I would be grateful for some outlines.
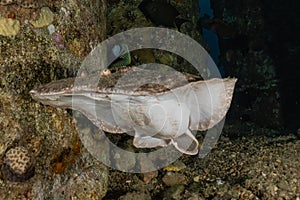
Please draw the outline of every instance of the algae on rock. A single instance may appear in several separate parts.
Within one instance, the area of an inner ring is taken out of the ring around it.
[[[72,117],[66,110],[56,109],[41,105],[29,97],[29,92],[34,86],[54,80],[75,75],[80,65],[81,59],[72,54],[67,48],[57,49],[46,27],[41,26],[48,25],[54,16],[50,15],[47,20],[35,21],[33,27],[28,24],[22,24],[17,34],[12,37],[0,36],[0,139],[0,154],[1,160],[6,151],[17,146],[26,146],[33,152],[36,164],[34,176],[18,185],[2,181],[2,175],[0,179],[0,199],[28,198],[28,196],[34,199],[53,199],[60,191],[63,199],[76,197],[72,191],[75,186],[82,183],[82,188],[86,188],[90,191],[97,191],[98,198],[102,198],[107,191],[108,175],[108,169],[89,155],[83,147],[79,152],[74,146],[81,147],[79,137]],[[50,11],[55,15],[55,31],[59,31],[66,39],[67,44],[77,38],[88,47],[92,44],[96,44],[105,39],[106,35],[105,23],[106,1],[87,0],[89,1],[63,1],[64,5],[58,1],[48,8],[61,10],[63,5],[65,10],[69,13],[77,13],[76,18],[67,17],[63,12]],[[86,174],[96,174],[102,174],[96,185],[89,184],[94,177],[86,177]],[[98,13],[96,18],[87,20],[87,13]],[[83,161],[88,159],[93,169],[89,169]],[[13,9],[19,5],[17,5],[6,5]],[[77,173],[79,175],[77,179],[72,176]],[[71,180],[75,180],[74,184],[70,184]],[[91,50],[87,49],[82,55]],[[28,13],[33,10],[26,9]],[[83,177],[80,174],[81,168]],[[56,183],[58,187],[53,187]],[[57,188],[66,188],[60,190]]]

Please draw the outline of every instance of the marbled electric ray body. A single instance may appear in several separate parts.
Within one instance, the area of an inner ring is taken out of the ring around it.
[[[182,75],[181,73],[168,70],[164,70],[151,68],[145,69],[134,67],[128,67],[119,70],[107,76],[100,76],[98,73],[93,75],[85,75],[80,77],[64,79],[40,86],[30,92],[34,99],[44,104],[59,107],[69,108],[80,111],[98,127],[106,132],[119,133],[134,131],[134,146],[141,148],[163,147],[172,144],[181,152],[192,155],[197,154],[198,150],[198,142],[190,130],[206,130],[212,127],[223,119],[230,105],[236,80],[231,78],[223,79],[216,78],[208,80],[202,80],[197,76],[189,74]]]

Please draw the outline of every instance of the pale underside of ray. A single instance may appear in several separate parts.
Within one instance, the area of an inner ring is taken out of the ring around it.
[[[206,130],[214,126],[224,118],[230,105],[236,80],[228,78],[226,79],[212,79],[204,81],[193,82],[166,92],[155,93],[151,95],[130,95],[119,93],[104,93],[92,91],[75,91],[41,96],[37,93],[32,93],[33,98],[49,105],[68,108],[80,111],[98,127],[102,130],[113,133],[120,133],[134,131],[134,146],[141,148],[150,148],[172,144],[180,151],[187,154],[196,154],[198,151],[198,142],[190,130]]]

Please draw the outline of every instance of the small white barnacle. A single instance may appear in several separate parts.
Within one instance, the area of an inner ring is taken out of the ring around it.
[[[100,76],[102,77],[109,76],[111,75],[111,71],[108,69],[103,69],[105,70],[101,70]]]
[[[79,77],[82,78],[86,78],[88,75],[88,71],[85,69],[79,72]]]

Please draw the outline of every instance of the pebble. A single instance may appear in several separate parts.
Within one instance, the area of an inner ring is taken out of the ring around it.
[[[30,22],[35,28],[39,28],[50,25],[53,21],[54,19],[54,15],[51,10],[47,7],[43,7],[40,12],[40,15],[38,19],[36,20],[30,20]]]
[[[186,168],[186,165],[182,162],[178,160],[176,161],[170,165],[167,166],[162,169],[165,171],[171,171],[176,172]]]
[[[167,173],[162,179],[163,182],[168,186],[180,185],[183,184],[183,185],[187,184],[187,179],[185,175],[177,173]]]
[[[146,193],[138,192],[132,192],[130,193],[131,192],[127,193],[127,194],[120,197],[119,200],[138,200],[136,199],[141,200],[151,200],[151,198],[150,194]]]
[[[182,193],[183,193],[185,189],[184,185],[177,185],[173,186],[167,189],[164,193],[164,199],[168,199],[181,200],[182,198]]]
[[[51,24],[46,28],[48,28],[49,34],[52,35],[55,31],[55,26],[52,24]]]

